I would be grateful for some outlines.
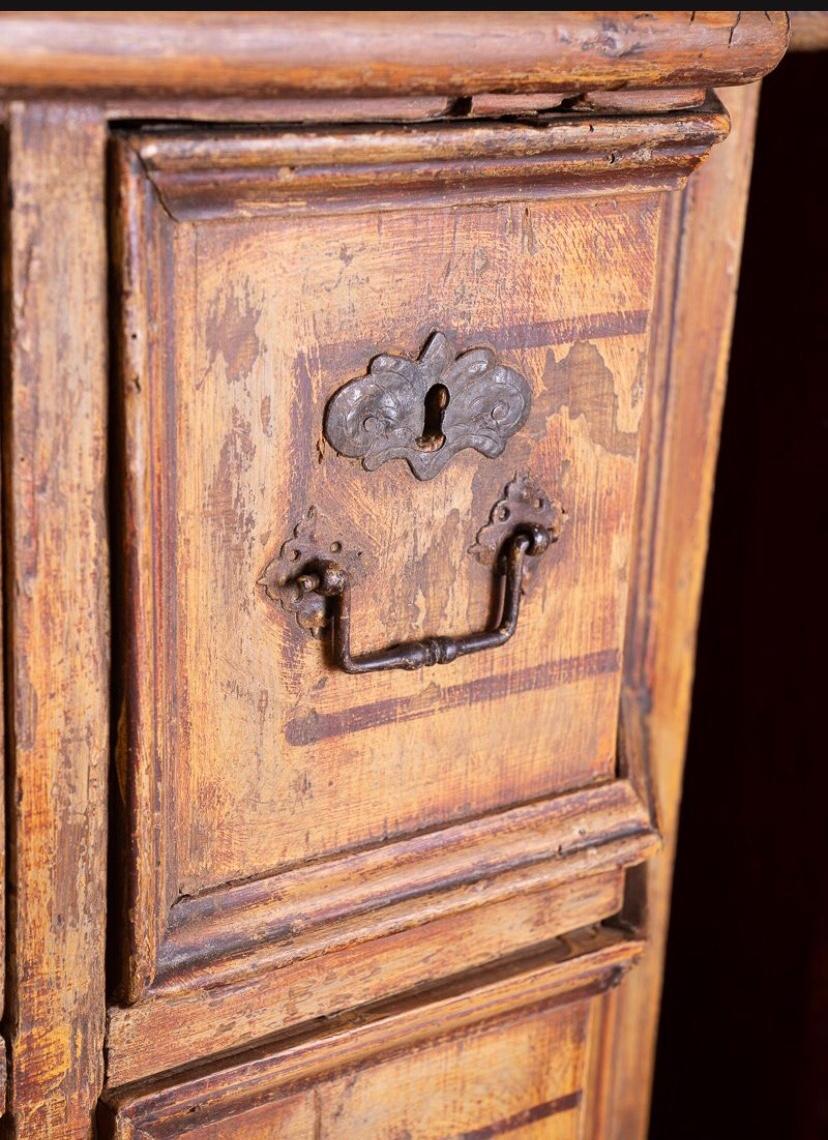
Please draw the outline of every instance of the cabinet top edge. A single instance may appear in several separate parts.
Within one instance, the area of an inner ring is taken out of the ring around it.
[[[778,63],[787,48],[790,30],[787,12],[658,11],[642,12],[471,11],[393,11],[13,12],[0,12],[0,91],[8,95],[79,95],[128,94],[139,97],[242,96],[467,96],[483,93],[581,92],[586,90],[739,85],[760,79]]]

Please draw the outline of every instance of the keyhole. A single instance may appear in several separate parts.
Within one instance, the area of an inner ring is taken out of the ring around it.
[[[417,440],[417,445],[420,450],[432,452],[437,451],[445,444],[445,437],[442,430],[444,414],[450,400],[450,393],[444,384],[436,383],[427,391],[424,402],[424,410],[423,433]]]

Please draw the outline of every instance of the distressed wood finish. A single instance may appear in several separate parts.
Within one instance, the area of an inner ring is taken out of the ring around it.
[[[104,228],[104,124],[96,112],[59,106],[11,106],[8,127],[11,204],[8,217],[8,380],[4,387],[5,550],[10,803],[9,1002],[6,1017],[12,1060],[8,1104],[12,1133],[21,1138],[87,1136],[103,1078],[104,981],[103,966],[106,883],[106,778],[109,742],[108,553],[104,518],[106,365],[106,261]]]
[[[757,89],[725,93],[735,130],[710,87],[753,82],[776,64],[788,41],[788,16],[778,12],[0,12],[0,122],[3,128],[3,586],[7,924],[4,1036],[10,1074],[4,1132],[13,1137],[175,1137],[533,1136],[630,1140],[644,1136],[705,537]],[[325,441],[325,405],[380,352],[414,359],[438,328],[458,352],[483,347],[532,387],[531,411],[497,455],[464,448],[422,482],[399,460],[370,471]],[[519,627],[508,643],[430,670],[346,676],[309,632],[324,612],[290,605],[267,576],[309,535],[353,576],[354,652],[487,628],[498,606],[491,548],[507,486],[534,486],[556,505],[562,536],[527,573]],[[106,821],[111,750],[114,818]],[[109,534],[116,588],[109,598]]]
[[[7,90],[138,92],[150,96],[299,94],[358,95],[468,95],[497,92],[581,91],[605,87],[708,86],[756,81],[777,63],[788,43],[788,22],[786,12],[733,11],[713,12],[518,12],[469,10],[460,12],[122,12],[5,12],[0,20],[0,84]]]
[[[340,945],[316,944],[315,952],[286,968],[265,949],[261,955],[240,960],[234,973],[217,971],[206,991],[204,971],[181,977],[175,987],[164,988],[131,1008],[110,1011],[108,1079],[113,1088],[157,1077],[160,1070],[187,1065],[195,1056],[211,1060],[216,1054],[239,1052],[254,1042],[310,1027],[337,1013],[390,1000],[397,994],[422,994],[444,981],[511,955],[523,955],[585,922],[594,922],[617,915],[623,900],[623,876],[617,871],[583,878],[551,892],[542,875],[517,880],[515,893],[503,901],[487,902],[487,889],[470,888],[465,909],[444,917],[420,913],[417,923],[383,936],[383,921],[377,921],[373,940],[347,939],[348,926],[339,927]],[[566,989],[568,973],[562,970],[560,984]],[[205,1016],[205,1006],[213,1007],[209,1016]]]
[[[378,933],[378,922],[386,932],[413,924],[419,918],[433,918],[467,909],[472,899],[508,897],[532,883],[563,883],[610,868],[638,862],[658,845],[648,817],[628,783],[621,781],[506,811],[405,840],[393,845],[392,858],[381,848],[369,848],[330,863],[312,864],[278,875],[278,891],[265,879],[227,889],[219,909],[209,895],[182,901],[176,908],[162,948],[161,971],[168,975],[187,963],[228,955],[289,930],[293,936],[289,946],[269,953],[271,963],[286,962],[303,957],[300,935],[313,946],[310,934],[346,917],[365,916],[364,922],[350,922],[346,939],[349,943],[361,928],[365,935]]]
[[[356,211],[364,213],[393,210],[510,201],[678,188],[728,128],[721,105],[713,98],[705,106],[663,117],[552,114],[532,123],[436,123],[417,128],[379,127],[369,130],[285,130],[271,134],[230,133],[220,138],[196,134],[142,136],[134,140],[134,150],[174,220],[239,219],[246,216]],[[377,354],[383,347],[368,343],[364,350]]]
[[[146,1091],[126,1091],[107,1096],[104,1117],[118,1138],[173,1136],[186,1125],[194,1125],[196,1136],[226,1136],[236,1127],[242,1136],[277,1134],[339,1136],[380,1135],[409,1126],[417,1136],[492,1135],[540,1120],[548,1121],[558,1113],[575,1113],[578,1118],[543,1126],[536,1134],[547,1136],[561,1125],[560,1136],[580,1137],[581,1107],[589,1092],[583,1087],[589,1008],[584,999],[618,983],[642,945],[607,928],[589,928],[547,946],[542,954],[464,976],[434,993],[429,1003],[415,999],[346,1019],[325,1032],[297,1037],[278,1049],[263,1049],[230,1066],[208,1071],[190,1081],[171,1080]],[[525,1035],[528,1021],[544,1033],[574,1016],[580,1026],[574,1039],[557,1039],[553,1052]],[[568,1085],[542,1094],[537,1083],[558,1080],[564,1071]],[[447,1056],[441,1052],[453,1040],[461,1047]]]
[[[655,816],[665,841],[663,850],[642,868],[647,912],[648,945],[642,962],[620,992],[609,998],[604,1135],[614,1140],[646,1135],[663,960],[669,917],[670,893],[693,672],[693,653],[707,544],[709,518],[752,155],[758,87],[722,92],[733,121],[732,134],[686,188],[679,218],[680,241],[672,259],[675,300],[661,315],[667,381],[661,411],[661,454],[649,457],[641,542],[650,552],[640,563],[651,583],[642,583],[635,595],[650,598],[650,611],[631,623],[631,635],[642,640],[643,672],[628,674],[623,722],[632,747],[645,755]]]
[[[640,421],[653,373],[648,337],[667,187],[679,184],[727,126],[719,107],[714,104],[657,122],[634,117],[556,121],[533,129],[530,148],[542,165],[521,181],[500,160],[525,157],[526,128],[506,126],[380,132],[127,136],[118,147],[116,234],[122,293],[127,598],[124,738],[119,760],[123,807],[123,997],[138,1006],[111,1010],[110,1078],[123,1082],[261,1037],[282,1025],[356,1004],[346,945],[362,941],[362,959],[385,965],[359,999],[373,1000],[403,985],[391,966],[398,934],[465,910],[468,882],[484,877],[492,899],[642,860],[654,838],[645,809],[627,781],[612,783]],[[529,470],[563,502],[571,521],[528,590],[521,633],[489,659],[466,658],[438,681],[421,672],[355,679],[329,671],[316,643],[260,587],[262,570],[312,504],[326,541],[366,553],[358,572],[360,636],[369,646],[486,622],[491,571],[466,553],[515,470]],[[408,472],[393,464],[370,473],[324,446],[322,411],[343,380],[360,375],[374,345],[393,351],[422,343],[436,324],[467,348],[485,339],[535,387],[533,414],[497,460],[460,452],[448,470],[412,494]],[[273,986],[292,996],[324,948],[335,976],[321,1000],[273,1004]],[[445,183],[474,155],[486,156],[463,186],[460,213]],[[273,173],[287,157],[311,178],[295,190]],[[144,1042],[164,1039],[166,1048],[148,1057]],[[185,1008],[190,1033],[176,1035]]]

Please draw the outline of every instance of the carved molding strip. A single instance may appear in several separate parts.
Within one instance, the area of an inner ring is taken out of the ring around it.
[[[137,172],[152,181],[168,213],[176,220],[209,219],[353,211],[375,213],[407,206],[442,209],[461,203],[543,200],[547,198],[647,192],[679,188],[715,143],[728,135],[729,121],[726,111],[712,95],[703,106],[667,114],[554,114],[526,123],[447,122],[413,130],[411,126],[364,126],[344,132],[323,125],[306,131],[174,132],[132,135],[123,144]]]
[[[413,474],[422,481],[438,475],[458,452],[471,447],[491,459],[502,453],[508,439],[525,423],[531,408],[531,389],[525,377],[498,361],[492,349],[476,348],[455,356],[447,336],[438,330],[431,335],[418,360],[385,354],[374,357],[367,374],[344,385],[332,397],[325,412],[325,437],[340,455],[362,459],[365,470],[373,470],[392,458],[406,459]]]
[[[452,914],[468,905],[468,882],[487,882],[487,899],[511,894],[510,877],[522,869],[530,871],[547,886],[559,885],[598,871],[638,864],[658,846],[658,837],[634,788],[624,779],[601,785],[579,789],[474,819],[451,824],[424,835],[401,838],[384,846],[346,853],[193,898],[181,898],[175,905],[176,919],[165,934],[157,989],[175,988],[178,972],[205,966],[214,976],[239,976],[240,954],[266,952],[272,967],[288,965],[316,952],[315,934],[347,917],[354,920],[345,932],[349,945],[376,937],[376,913],[394,907],[393,930],[422,922],[423,886],[429,884],[429,916]],[[265,950],[263,933],[272,944]]]

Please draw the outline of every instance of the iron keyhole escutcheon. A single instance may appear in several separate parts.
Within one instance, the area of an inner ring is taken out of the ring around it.
[[[478,347],[456,354],[445,334],[438,330],[430,336],[418,358],[382,353],[372,359],[367,373],[339,387],[327,402],[324,420],[324,437],[341,456],[361,459],[363,467],[370,472],[392,459],[406,460],[415,478],[425,481],[438,475],[458,452],[471,447],[490,459],[501,455],[509,438],[527,421],[532,403],[531,386],[525,377],[499,360],[492,348]]]

